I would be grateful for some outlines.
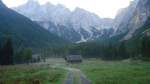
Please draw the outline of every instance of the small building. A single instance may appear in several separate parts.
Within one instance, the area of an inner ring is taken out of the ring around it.
[[[32,54],[32,58],[31,62],[34,62],[32,63],[36,62],[40,62],[41,60],[41,56],[38,54],[34,54],[33,56]]]
[[[66,61],[69,63],[81,63],[82,61],[82,56],[80,55],[70,55],[66,56]]]

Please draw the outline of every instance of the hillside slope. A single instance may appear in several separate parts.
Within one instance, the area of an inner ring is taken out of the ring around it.
[[[119,13],[116,19],[119,17],[121,18],[118,21],[117,19],[118,23],[116,22],[115,26],[116,25],[118,25],[114,27],[116,27],[115,36],[119,35],[123,35],[122,36],[121,40],[128,40],[132,38],[133,38],[133,37],[137,31],[144,32],[145,30],[144,31],[143,26],[146,22],[150,16],[150,0],[137,0],[133,1],[129,7],[122,10],[121,13]]]
[[[113,19],[107,18],[101,18],[95,14],[81,8],[76,8],[75,10],[71,11],[66,7],[65,6],[60,4],[56,5],[54,5],[48,2],[45,4],[41,5],[38,1],[34,0],[29,0],[28,2],[22,5],[12,9],[25,16],[36,22],[46,29],[48,29],[51,33],[55,34],[72,42],[81,43],[79,42],[84,42],[98,38],[102,36],[104,31],[102,30],[104,29],[108,29],[112,28]]]
[[[4,5],[2,1],[0,1],[0,42],[3,43],[6,36],[9,35],[13,40],[14,45],[15,43],[15,47],[19,47],[22,46],[27,47],[38,48],[54,46],[59,44],[60,45],[65,43],[66,42],[62,39],[50,33],[46,30],[30,20],[22,15],[21,15],[14,11],[8,8]]]

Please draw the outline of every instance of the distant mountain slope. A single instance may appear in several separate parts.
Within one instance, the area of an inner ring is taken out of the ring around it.
[[[128,40],[132,38],[135,34],[135,32],[137,36],[137,30],[138,32],[143,32],[146,30],[142,29],[144,24],[145,24],[148,19],[150,16],[150,0],[136,0],[134,1],[133,1],[131,5],[127,8],[123,9],[118,15],[117,17],[116,15],[116,20],[114,21],[118,21],[113,23],[115,23],[116,31],[114,33],[115,36],[121,35],[121,37],[122,35],[121,40]],[[139,34],[141,33],[138,33],[138,35]]]
[[[136,30],[134,34],[133,33],[133,37],[138,37],[139,38],[144,35],[148,36],[149,38],[150,36],[150,17],[148,17],[148,18],[144,24],[143,26]]]
[[[108,29],[112,28],[113,19],[104,19],[99,17],[95,14],[80,8],[76,8],[74,11],[70,11],[69,9],[64,6],[60,4],[56,5],[52,5],[51,3],[47,3],[43,5],[40,5],[37,1],[33,0],[29,0],[27,3],[16,8],[11,8],[13,9],[21,14],[25,15],[26,16],[32,20],[36,22],[42,26],[50,31],[51,33],[56,34],[59,36],[60,36],[73,42],[83,42],[88,40],[92,40],[93,39],[98,38],[102,35],[103,29]]]
[[[58,46],[65,43],[65,40],[62,39],[50,33],[46,30],[30,20],[22,15],[21,15],[14,11],[6,7],[1,0],[0,1],[0,42],[3,42],[5,37],[6,36],[8,35],[12,37],[13,41],[14,45],[15,43],[15,47],[18,46],[18,47],[22,46],[26,47],[39,48],[45,47],[56,46],[56,45]]]

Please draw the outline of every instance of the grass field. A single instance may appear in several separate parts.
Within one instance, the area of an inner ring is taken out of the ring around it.
[[[103,61],[96,59],[91,59],[89,60],[85,60],[82,64],[78,65],[74,65],[76,68],[76,66],[81,68],[79,69],[81,69],[87,76],[92,82],[92,84],[150,84],[150,63],[148,62],[132,62],[128,61],[116,62],[109,62]]]
[[[92,84],[150,84],[150,62],[139,62],[135,61],[135,62],[127,60],[125,61],[104,61],[97,59],[87,59],[89,60],[84,60],[83,63],[77,64],[73,64],[72,67],[81,69],[82,72],[86,75],[88,79],[92,81]],[[63,84],[67,74],[67,70],[65,70],[62,68],[60,67],[69,67],[67,66],[66,66],[66,62],[62,59],[48,59],[46,63],[42,64],[24,65],[5,66],[0,66],[0,84],[1,84],[2,81],[5,84],[39,84],[37,83],[32,83],[35,82],[40,82],[40,84]],[[78,75],[74,75],[76,79],[75,78],[74,84],[76,84],[76,81],[80,80],[78,79]]]
[[[63,69],[57,68],[51,68],[49,64],[35,64],[31,65],[22,65],[6,66],[0,66],[0,84],[62,84],[62,83],[64,80],[67,73],[67,71]],[[57,60],[56,62],[58,62]]]

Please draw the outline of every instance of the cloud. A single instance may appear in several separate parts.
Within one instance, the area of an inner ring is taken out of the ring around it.
[[[89,11],[95,13],[101,17],[105,17],[103,18],[107,17],[114,18],[116,16],[117,12],[120,8],[123,8],[128,6],[131,0],[37,0],[42,4],[43,4],[49,1],[50,2],[53,4],[62,4],[64,5],[71,10],[73,10],[77,7],[79,7]],[[17,5],[25,3],[28,0],[2,0],[5,1],[8,6],[17,6]]]

